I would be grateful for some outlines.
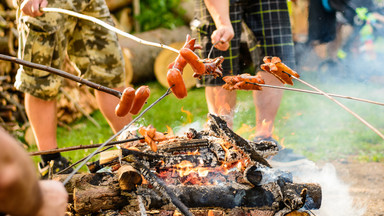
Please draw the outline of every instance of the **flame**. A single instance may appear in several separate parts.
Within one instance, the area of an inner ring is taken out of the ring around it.
[[[266,137],[270,137],[272,134],[274,130],[274,126],[272,126],[272,129],[271,127],[272,123],[272,121],[266,121],[265,118],[262,122],[261,127],[257,129],[261,132],[258,134],[261,134]],[[269,129],[271,128],[271,130]]]
[[[167,136],[171,136],[170,137],[174,135],[173,129],[167,125],[166,124],[167,132]]]
[[[256,131],[256,127],[252,127],[246,124],[242,124],[242,126],[238,129],[236,131],[237,134],[243,134],[247,133],[252,132],[252,133]]]
[[[183,109],[183,107],[181,107],[181,112],[183,112],[187,114],[187,118],[186,123],[188,124],[192,123],[192,118],[193,116],[191,112]]]
[[[232,181],[236,176],[238,172],[243,172],[249,164],[251,162],[249,158],[245,153],[238,149],[230,143],[223,140],[220,144],[222,148],[225,153],[225,157],[224,161],[221,161],[221,166],[211,167],[201,166],[197,164],[200,162],[195,162],[195,163],[185,160],[177,164],[170,168],[169,167],[159,172],[159,177],[163,179],[167,182],[172,183],[188,185],[216,185],[220,183],[228,181]],[[200,154],[199,150],[191,152],[185,152],[182,154],[188,154],[195,155]],[[232,180],[230,177],[227,176],[232,176]]]

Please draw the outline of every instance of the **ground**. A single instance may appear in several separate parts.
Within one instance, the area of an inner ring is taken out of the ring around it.
[[[361,204],[367,208],[364,215],[369,216],[384,216],[384,163],[366,162],[355,162],[331,162],[335,166],[338,177],[345,183],[349,184],[349,190],[350,194],[353,198],[355,205],[361,206]]]

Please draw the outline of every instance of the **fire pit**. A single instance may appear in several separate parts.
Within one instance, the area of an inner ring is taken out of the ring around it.
[[[322,196],[320,185],[311,183],[294,183],[291,173],[280,171],[271,167],[266,158],[277,153],[278,147],[272,143],[258,144],[245,140],[227,127],[226,122],[217,116],[210,114],[206,130],[200,131],[191,129],[183,136],[172,137],[161,142],[157,145],[158,151],[154,153],[145,145],[136,146],[137,150],[122,148],[120,150],[107,152],[108,157],[101,156],[101,160],[87,164],[91,174],[78,174],[74,176],[66,187],[71,196],[70,204],[72,213],[82,214],[97,213],[103,215],[174,215],[176,211],[186,215],[283,215],[300,210],[300,215],[309,215],[304,211],[320,208]],[[65,179],[66,175],[56,175],[56,179],[61,180]],[[113,172],[96,172],[108,168]]]

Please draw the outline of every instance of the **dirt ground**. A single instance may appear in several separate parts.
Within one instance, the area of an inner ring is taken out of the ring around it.
[[[353,198],[355,205],[362,206],[366,207],[365,216],[384,216],[384,163],[379,163],[371,162],[367,163],[357,162],[331,162],[335,166],[338,177],[345,183],[349,185],[349,190],[350,194]]]

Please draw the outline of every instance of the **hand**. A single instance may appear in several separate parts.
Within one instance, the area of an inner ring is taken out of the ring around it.
[[[21,9],[24,14],[30,16],[35,17],[43,15],[43,12],[39,9],[46,7],[48,3],[48,1],[46,0],[24,0],[24,1],[21,5]]]
[[[65,215],[68,198],[68,195],[62,183],[61,183],[57,181],[48,180],[46,181],[41,181],[39,182],[42,193],[43,201],[42,205],[37,215],[40,216],[63,216]]]
[[[227,25],[229,26],[225,26],[219,27],[213,32],[211,36],[212,44],[213,44],[219,41],[219,42],[215,47],[220,50],[222,51],[226,51],[229,47],[229,42],[234,36],[234,31],[232,25]]]

